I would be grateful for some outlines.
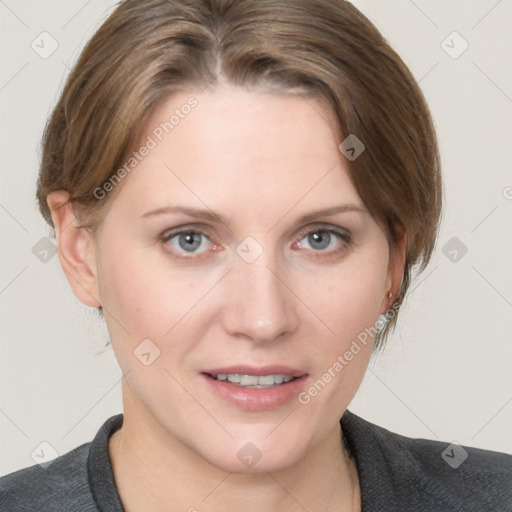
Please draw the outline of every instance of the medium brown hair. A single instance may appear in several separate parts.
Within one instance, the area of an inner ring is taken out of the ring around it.
[[[424,270],[434,249],[441,212],[440,162],[434,126],[423,95],[410,71],[372,23],[349,2],[340,0],[124,0],[111,14],[87,44],[70,74],[45,130],[37,196],[41,212],[48,223],[54,226],[46,200],[49,193],[60,188],[68,191],[79,215],[86,220],[84,225],[94,231],[110,198],[98,201],[93,192],[113,176],[141,134],[140,130],[155,107],[173,92],[194,86],[202,89],[222,79],[234,85],[291,88],[302,94],[327,100],[338,122],[335,128],[341,142],[352,133],[365,144],[365,151],[355,160],[347,162],[352,181],[363,202],[387,235],[391,251],[396,249],[401,229],[407,234],[406,260],[402,283],[395,304],[401,303],[409,285],[413,268]],[[376,338],[376,347],[380,346],[397,320],[395,314]]]

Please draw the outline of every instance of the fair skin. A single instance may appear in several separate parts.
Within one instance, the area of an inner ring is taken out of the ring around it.
[[[299,511],[360,510],[361,497],[356,467],[342,448],[340,420],[362,381],[372,350],[371,341],[306,405],[296,397],[268,410],[248,410],[229,402],[211,390],[201,370],[246,363],[258,367],[275,364],[298,368],[305,376],[301,390],[306,390],[324,374],[364,328],[374,326],[377,320],[392,304],[386,293],[398,291],[403,270],[403,243],[397,254],[390,252],[385,234],[364,207],[350,179],[344,158],[338,150],[339,141],[327,121],[332,113],[318,100],[224,86],[202,92],[195,90],[176,93],[153,111],[140,141],[193,95],[199,104],[158,144],[116,188],[95,240],[78,228],[70,206],[58,207],[68,198],[65,191],[53,192],[48,199],[56,229],[60,260],[76,296],[88,306],[103,308],[112,345],[123,373],[124,426],[110,439],[109,452],[119,493],[127,512],[190,510]],[[157,208],[177,205],[212,211],[223,217],[225,223],[178,213],[144,214]],[[146,367],[133,352],[147,338],[160,349],[160,356]],[[250,264],[236,252],[238,245],[250,235],[264,251]],[[189,252],[179,242],[185,239],[168,231],[183,226],[197,233],[198,246]],[[262,456],[253,467],[244,466],[237,454],[250,441]],[[339,205],[352,205],[351,209],[305,222],[298,221],[302,216]],[[326,233],[331,228],[342,235]]]

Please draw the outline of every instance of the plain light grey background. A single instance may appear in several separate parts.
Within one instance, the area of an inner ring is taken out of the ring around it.
[[[407,63],[426,95],[438,132],[444,172],[445,210],[438,246],[428,270],[416,280],[385,353],[374,360],[350,409],[365,418],[404,435],[454,442],[512,453],[512,348],[510,332],[512,305],[512,156],[511,152],[512,76],[510,57],[512,46],[512,0],[359,0],[354,2],[375,24]],[[35,463],[30,455],[47,441],[60,455],[91,439],[106,418],[122,411],[120,372],[110,347],[106,348],[107,332],[95,313],[79,303],[71,293],[57,258],[43,239],[50,234],[37,210],[34,198],[40,136],[68,71],[82,47],[115,2],[105,0],[0,0],[2,58],[0,82],[1,130],[0,216],[1,244],[0,288],[1,328],[0,475]]]

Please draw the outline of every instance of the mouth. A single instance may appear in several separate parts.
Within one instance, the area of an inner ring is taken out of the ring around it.
[[[214,380],[228,382],[236,386],[252,389],[264,389],[277,387],[297,379],[297,377],[293,377],[292,375],[280,373],[264,375],[256,375],[233,373],[228,374],[224,373],[215,374],[205,373],[206,376]]]
[[[209,391],[219,398],[233,406],[250,411],[268,411],[284,405],[292,401],[300,392],[307,382],[309,375],[303,371],[285,366],[279,365],[270,365],[263,367],[258,367],[246,365],[239,365],[226,367],[205,369],[200,374]]]

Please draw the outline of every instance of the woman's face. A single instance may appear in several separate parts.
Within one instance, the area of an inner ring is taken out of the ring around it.
[[[368,213],[349,178],[346,163],[330,126],[334,124],[330,111],[317,100],[225,87],[210,91],[178,92],[155,110],[147,124],[135,168],[123,178],[98,233],[95,262],[97,289],[117,358],[125,375],[125,416],[156,425],[165,437],[181,444],[214,465],[228,471],[249,471],[256,459],[255,472],[289,467],[330,435],[339,435],[338,421],[355,394],[366,370],[373,344],[369,331],[390,304],[385,294],[392,289],[396,276],[384,233]],[[267,378],[243,377],[239,384],[213,379],[209,374],[256,374]],[[289,375],[297,379],[279,384],[285,378],[276,374]]]

